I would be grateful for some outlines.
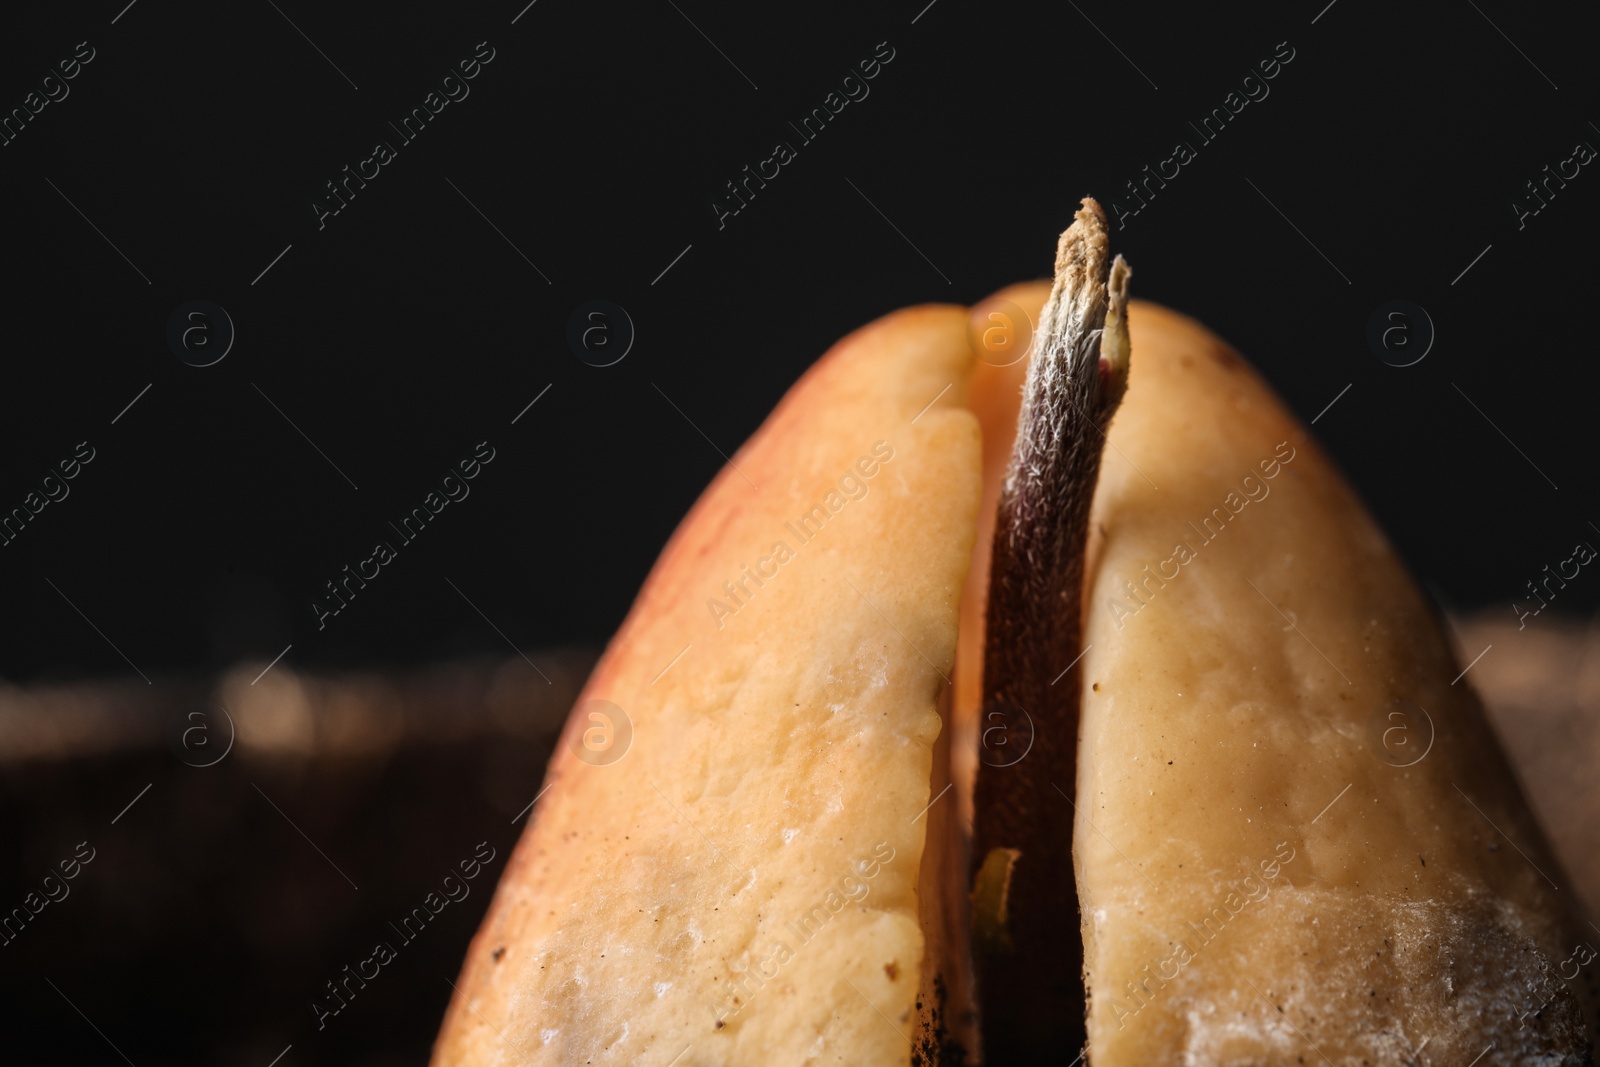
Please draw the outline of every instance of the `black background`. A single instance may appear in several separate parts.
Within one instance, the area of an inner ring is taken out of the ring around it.
[[[1526,582],[1596,532],[1592,233],[1600,216],[1600,178],[1589,165],[1520,230],[1511,205],[1524,183],[1599,138],[1592,11],[1489,0],[1389,5],[1367,0],[1256,5],[815,3],[757,7],[704,0],[415,5],[115,1],[8,10],[0,50],[0,108],[10,110],[85,39],[97,56],[0,156],[7,349],[0,376],[0,510],[17,506],[54,463],[86,439],[97,457],[0,555],[6,617],[0,672],[9,683],[129,676],[129,662],[157,682],[287,653],[294,670],[390,667],[606,640],[681,514],[804,368],[841,335],[888,310],[925,301],[972,303],[1006,284],[1046,274],[1056,238],[1084,194],[1130,203],[1122,186],[1188,139],[1199,155],[1113,237],[1136,270],[1135,293],[1195,315],[1240,348],[1308,423],[1337,397],[1315,428],[1427,588],[1448,608],[1510,610]],[[316,1035],[303,1002],[326,961],[303,962],[276,1002],[227,999],[246,968],[278,966],[163,936],[190,920],[265,921],[246,900],[173,900],[141,916],[150,950],[107,977],[96,956],[37,956],[134,1063],[265,1061],[292,1040],[292,1062],[422,1062],[449,988],[381,1006],[386,1051]],[[497,458],[395,563],[320,631],[309,602],[485,439]],[[311,203],[483,40],[495,59],[322,230]],[[105,1044],[43,984],[3,958],[11,1035],[78,1063],[110,1056]],[[1370,313],[1394,298],[1422,305],[1438,331],[1428,358],[1406,369],[1381,363],[1364,339]],[[194,369],[167,349],[167,316],[192,298],[222,305],[238,330],[226,360]],[[573,309],[594,298],[625,307],[638,333],[626,359],[602,369],[578,360],[565,339]],[[811,145],[789,129],[882,41],[895,56]],[[1188,129],[1283,42],[1295,57],[1209,146]],[[784,140],[798,157],[720,230],[712,202]],[[8,822],[37,814],[53,779],[6,780]],[[469,854],[478,813],[457,797],[438,800],[459,828],[436,852]],[[1583,575],[1556,606],[1587,614],[1600,602],[1600,580]],[[458,916],[440,965],[459,959],[474,920]],[[27,882],[32,853],[6,857],[6,892]],[[133,772],[106,787],[113,809],[147,777]],[[90,942],[111,956],[120,926]],[[87,901],[59,925],[91,922]],[[149,842],[165,832],[152,804]]]

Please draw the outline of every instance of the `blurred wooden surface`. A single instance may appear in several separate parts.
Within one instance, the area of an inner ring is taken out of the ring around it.
[[[593,664],[594,651],[555,649],[530,654],[544,677],[520,657],[444,663],[417,669],[310,676],[263,662],[241,665],[221,678],[126,680],[0,688],[0,914],[10,915],[85,840],[94,853],[60,900],[48,904],[0,949],[0,1027],[6,1035],[5,1063],[123,1063],[63,1000],[63,994],[138,1067],[201,1063],[263,1067],[294,1045],[278,1066],[424,1064],[465,953],[522,827],[564,718]],[[463,901],[448,904],[413,942],[402,941],[390,924],[404,920],[481,841],[496,852]],[[392,942],[400,954],[338,1014],[319,1027],[311,999],[330,1000],[325,985],[370,956],[377,940]]]
[[[1466,675],[1484,700],[1493,723],[1568,877],[1555,879],[1563,890],[1572,888],[1591,918],[1600,915],[1600,854],[1595,849],[1600,812],[1600,782],[1595,773],[1600,764],[1600,621],[1572,621],[1553,616],[1532,619],[1520,631],[1512,611],[1455,620],[1460,659],[1464,666],[1487,647],[1487,651]]]

